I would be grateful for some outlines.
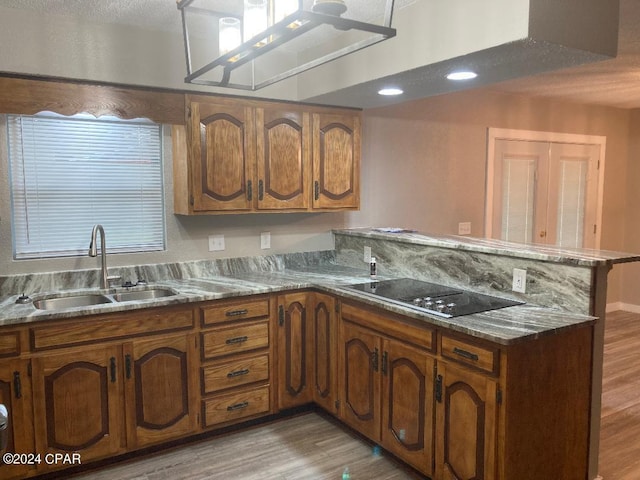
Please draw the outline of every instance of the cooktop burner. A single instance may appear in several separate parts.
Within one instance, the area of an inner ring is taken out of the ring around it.
[[[379,281],[373,281],[347,286],[350,288],[377,297],[381,297],[391,302],[448,318],[466,315],[523,304],[522,302],[477,293],[408,278],[402,278]]]

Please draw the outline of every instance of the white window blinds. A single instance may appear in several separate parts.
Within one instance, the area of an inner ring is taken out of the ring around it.
[[[102,117],[98,119],[88,116],[79,115],[68,117],[47,113],[34,116],[7,116],[9,154],[12,196],[14,258],[19,259],[82,255],[87,255],[92,225],[102,223],[106,233],[107,252],[136,252],[164,250],[165,236],[162,167],[162,126],[143,120],[124,120]]]

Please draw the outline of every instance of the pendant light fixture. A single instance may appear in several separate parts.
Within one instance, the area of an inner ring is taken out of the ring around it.
[[[391,25],[395,0],[177,0],[177,8],[181,12],[187,71],[186,83],[250,90],[257,90],[333,60],[396,36],[396,31]]]

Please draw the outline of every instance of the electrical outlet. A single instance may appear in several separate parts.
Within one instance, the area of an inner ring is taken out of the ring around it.
[[[513,268],[513,274],[512,291],[522,293],[526,293],[526,275],[527,271],[523,269]]]
[[[365,263],[370,263],[372,254],[371,247],[367,246],[364,246],[364,255],[363,259]]]
[[[225,244],[224,235],[209,235],[208,239],[209,241],[209,251],[221,251],[225,250]]]
[[[460,222],[458,225],[458,235],[470,235],[471,233],[471,222]]]
[[[262,232],[260,235],[260,248],[263,249],[270,249],[271,247],[271,236],[270,232]]]

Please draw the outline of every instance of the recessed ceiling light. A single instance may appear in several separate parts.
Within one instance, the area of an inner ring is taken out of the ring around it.
[[[399,88],[391,87],[389,88],[383,88],[378,91],[379,96],[380,95],[388,96],[401,95],[403,92],[403,90]]]
[[[450,80],[469,80],[477,77],[476,73],[472,71],[455,71],[457,72],[452,72],[447,75],[446,78]]]

